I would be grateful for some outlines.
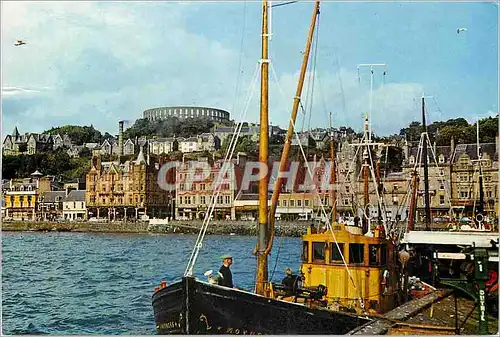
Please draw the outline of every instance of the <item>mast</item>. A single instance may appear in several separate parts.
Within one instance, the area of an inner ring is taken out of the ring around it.
[[[408,231],[412,231],[414,226],[415,214],[416,202],[418,183],[419,185],[419,179],[418,174],[416,170],[415,169],[412,173],[411,184],[411,193],[410,206],[409,213],[407,221],[408,221]]]
[[[429,185],[428,168],[427,141],[428,137],[427,132],[427,128],[425,116],[425,99],[422,95],[422,121],[424,137],[422,153],[424,164],[424,192],[425,214],[425,224],[426,230],[430,230],[431,215],[430,208]]]
[[[335,187],[336,181],[336,173],[335,158],[335,154],[332,124],[332,114],[330,111],[329,117],[330,139],[330,155],[331,161],[330,170],[331,184],[332,188],[331,189],[332,211],[332,216],[331,223],[334,223],[336,220],[336,191]]]
[[[264,0],[262,6],[262,44],[261,67],[261,91],[260,114],[260,132],[259,153],[260,173],[264,172],[264,167],[267,168],[268,162],[268,86],[269,69],[268,48],[268,41],[269,37],[268,30],[268,1]],[[259,236],[257,250],[257,270],[255,290],[256,294],[265,295],[267,280],[268,282],[268,265],[267,256],[265,253],[265,248],[267,243],[268,221],[268,176],[266,172],[266,176],[260,176],[259,187]]]
[[[377,158],[376,167],[376,173],[377,187],[379,195],[382,196],[383,190],[382,182],[381,181],[380,162],[380,158]],[[382,204],[378,203],[378,224],[380,225],[382,222],[382,212],[381,205]],[[386,148],[386,151],[388,151],[388,148]]]
[[[283,180],[281,174],[286,168],[288,155],[291,147],[291,143],[294,132],[294,127],[299,106],[300,103],[302,90],[307,68],[308,61],[310,53],[316,21],[319,11],[320,1],[316,1],[312,16],[308,37],[303,55],[303,61],[299,77],[299,81],[297,87],[294,99],[291,117],[285,140],[278,173],[273,192],[269,215],[269,222],[270,226],[269,231],[270,236],[265,253],[267,256],[272,248],[274,234],[275,214]]]
[[[363,172],[364,194],[364,205],[363,203],[364,211],[364,219],[366,223],[368,223],[369,213],[368,204],[369,206],[369,155],[368,151],[370,150],[368,145],[367,145],[363,151],[363,158],[364,162],[363,167]],[[368,115],[365,118],[365,143],[367,144],[369,143],[371,138],[370,133]],[[368,230],[372,230],[369,227]]]

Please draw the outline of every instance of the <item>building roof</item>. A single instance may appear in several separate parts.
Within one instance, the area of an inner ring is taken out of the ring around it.
[[[439,158],[442,154],[443,155],[445,163],[449,163],[452,155],[452,151],[451,146],[436,146],[435,149],[435,158],[439,163]],[[428,146],[428,153],[429,159],[431,163],[434,163],[434,158],[432,154],[434,150],[434,146]],[[414,156],[416,160],[416,158],[418,153],[418,147],[412,147],[409,151],[409,157]],[[423,159],[421,155],[421,162],[423,165]]]
[[[85,201],[86,190],[72,190],[66,197],[64,200],[65,202],[74,201]]]
[[[461,155],[466,154],[470,157],[471,160],[478,160],[477,151],[477,144],[459,144],[455,146],[455,150],[452,156],[452,162],[455,163]],[[498,154],[496,150],[496,143],[480,143],[479,145],[481,154],[488,154],[490,158],[494,160],[498,160]]]
[[[43,192],[41,195],[41,199],[39,200],[43,200],[43,203],[50,203],[59,202],[55,199],[59,199],[61,201],[65,198],[66,194],[66,192],[64,191],[46,191],[48,192]]]

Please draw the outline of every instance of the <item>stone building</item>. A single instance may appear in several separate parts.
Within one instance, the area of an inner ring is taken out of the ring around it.
[[[23,154],[32,155],[41,152],[55,150],[63,146],[69,148],[73,146],[71,139],[67,134],[62,135],[58,134],[54,135],[35,133],[20,134],[17,127],[16,127],[11,135],[8,135],[4,138],[2,150],[4,155],[18,155]]]
[[[431,216],[431,220],[437,218],[448,217],[451,206],[451,193],[452,189],[451,168],[451,158],[453,154],[453,150],[451,146],[437,146],[434,142],[433,146],[428,146],[427,153],[429,196]],[[424,176],[424,160],[421,149],[417,147],[409,148],[408,157],[403,166],[403,173],[406,178],[410,180],[412,172],[416,171],[419,178],[419,183],[417,191],[416,220],[419,222],[424,220],[425,213]],[[411,189],[410,182],[405,189],[408,191]],[[408,195],[408,205],[410,199]]]
[[[173,216],[173,193],[160,188],[158,181],[161,166],[165,163],[163,159],[144,154],[142,146],[136,160],[123,162],[101,162],[100,156],[93,156],[91,160],[91,167],[86,179],[86,195],[85,200],[89,218],[105,218],[109,220],[138,219],[144,216],[164,218],[168,216]]]
[[[175,117],[181,120],[192,118],[206,118],[211,120],[215,122],[230,122],[230,113],[227,111],[221,109],[205,107],[193,106],[167,106],[165,107],[161,107],[148,109],[143,112],[143,118],[153,121],[163,120],[169,117]]]
[[[176,181],[177,187],[176,200],[175,219],[203,219],[211,202],[211,198],[215,190],[219,188],[219,192],[216,198],[216,206],[212,217],[216,220],[236,219],[234,203],[235,192],[237,189],[237,181],[241,171],[234,161],[227,164],[227,170],[223,165],[223,161],[208,162],[208,158],[200,158],[196,161],[189,161],[181,163],[176,172]],[[220,173],[220,182],[218,179]]]
[[[451,194],[452,205],[455,217],[466,216],[472,216],[478,208],[480,199],[479,178],[480,172],[482,173],[483,195],[483,216],[487,216],[494,219],[498,213],[498,154],[495,143],[481,143],[479,146],[479,158],[477,144],[460,144],[455,147],[451,159],[451,179],[452,183]]]

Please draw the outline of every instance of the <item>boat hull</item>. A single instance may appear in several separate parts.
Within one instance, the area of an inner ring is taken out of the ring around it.
[[[334,312],[319,308],[309,308],[302,305],[273,299],[242,291],[201,282],[191,277],[185,277],[180,282],[173,284],[158,291],[153,295],[152,302],[155,316],[156,330],[157,334],[344,334],[358,326],[368,323],[369,319],[341,312]]]

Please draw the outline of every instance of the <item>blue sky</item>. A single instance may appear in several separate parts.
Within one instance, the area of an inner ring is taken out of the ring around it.
[[[229,110],[235,120],[240,120],[252,87],[252,80],[260,55],[261,3],[257,2],[42,2],[9,2],[2,2],[2,131],[9,134],[16,125],[21,132],[40,132],[51,127],[68,124],[93,125],[100,130],[116,134],[118,120],[124,119],[132,122],[142,116],[142,111],[151,107],[174,105],[195,105],[216,107]],[[428,119],[432,121],[465,116],[469,121],[498,114],[498,5],[493,3],[409,2],[329,2],[321,3],[318,46],[314,76],[314,88],[306,81],[302,100],[308,114],[298,116],[297,128],[328,127],[328,112],[332,111],[334,126],[347,125],[359,131],[362,127],[362,116],[369,110],[370,76],[367,68],[356,69],[358,63],[387,63],[387,76],[383,77],[381,68],[375,68],[372,110],[373,130],[379,134],[398,133],[401,128],[418,119],[422,92],[435,98],[428,98]],[[278,81],[270,76],[270,118],[272,123],[287,127],[314,2],[301,2],[272,9],[271,59]],[[244,120],[258,122],[258,82]],[[28,43],[20,47],[13,46],[19,38]],[[467,28],[466,32],[456,33],[459,27]]]

